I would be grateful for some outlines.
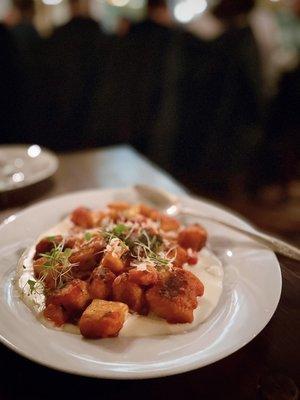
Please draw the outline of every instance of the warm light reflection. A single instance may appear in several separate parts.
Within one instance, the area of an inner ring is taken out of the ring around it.
[[[118,7],[122,7],[126,6],[129,2],[131,0],[110,0],[111,4],[114,6]]]
[[[40,155],[41,151],[41,150],[40,146],[36,145],[34,145],[30,146],[27,150],[27,153],[29,157],[34,158]]]
[[[205,0],[187,0],[185,1],[177,4],[174,9],[174,15],[177,20],[182,23],[186,23],[191,21],[195,16],[203,12],[204,12],[207,7],[207,1]]]
[[[187,6],[187,4],[185,1],[184,3],[180,3],[175,6],[174,11],[175,18],[180,22],[184,23],[188,22],[193,18],[193,14],[192,14]]]
[[[10,215],[10,216],[6,218],[3,222],[5,224],[7,224],[15,220],[16,219],[16,215]]]
[[[63,1],[61,0],[42,0],[43,3],[47,5],[57,5],[61,3]]]
[[[228,257],[232,257],[233,255],[233,254],[231,250],[227,250],[226,253]]]
[[[12,176],[12,180],[16,183],[18,183],[24,181],[24,177],[25,178],[23,173],[21,172],[16,172],[18,173],[14,173]]]
[[[168,215],[172,215],[176,214],[177,210],[177,206],[175,205],[173,205],[169,207],[166,211],[166,212]]]

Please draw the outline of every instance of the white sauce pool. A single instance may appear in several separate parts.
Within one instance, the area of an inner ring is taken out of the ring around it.
[[[207,248],[203,248],[199,254],[199,262],[194,266],[190,266],[186,265],[184,268],[194,273],[202,282],[204,286],[204,295],[198,298],[198,305],[194,312],[194,322],[185,324],[171,324],[164,320],[153,315],[143,316],[135,314],[128,314],[123,327],[118,336],[125,337],[135,337],[176,334],[190,330],[194,328],[209,317],[217,305],[222,292],[224,274],[222,265],[219,259],[211,252]],[[25,283],[30,279],[35,280],[33,273],[32,263],[35,250],[35,244],[21,257],[18,266],[16,284],[18,289],[22,294],[22,298],[25,303],[43,324],[50,328],[58,330],[64,330],[73,333],[80,334],[78,327],[71,324],[65,324],[62,328],[57,328],[50,322],[43,317],[42,312],[44,308],[45,298],[43,294],[31,294],[29,286]],[[67,218],[59,224],[40,236],[37,240],[37,243],[42,237],[60,234],[67,234],[71,226],[69,219]]]

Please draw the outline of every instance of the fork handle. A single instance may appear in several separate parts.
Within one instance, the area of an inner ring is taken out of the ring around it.
[[[250,231],[246,229],[238,227],[229,223],[220,220],[213,217],[207,216],[189,209],[181,209],[180,214],[192,216],[196,217],[222,225],[247,236],[277,253],[298,261],[300,261],[300,249],[281,240],[275,237],[256,231]]]

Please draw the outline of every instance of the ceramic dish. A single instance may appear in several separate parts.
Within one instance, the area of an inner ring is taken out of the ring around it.
[[[57,223],[73,209],[80,205],[84,205],[94,208],[100,208],[113,201],[120,200],[136,203],[140,201],[138,194],[131,188],[76,192],[39,203],[6,220],[0,229],[1,240],[0,299],[0,338],[3,343],[20,354],[43,365],[67,372],[88,376],[117,379],[139,379],[166,376],[191,370],[207,365],[227,356],[242,347],[255,337],[265,327],[275,311],[281,294],[281,277],[280,268],[274,253],[241,235],[214,224],[202,223],[208,230],[210,248],[223,263],[224,270],[223,291],[217,306],[212,314],[195,329],[180,334],[143,337],[122,337],[90,341],[71,333],[52,330],[41,324],[21,300],[13,282],[18,261],[24,250],[30,246],[39,235]],[[242,227],[248,226],[244,221],[222,209],[200,200],[185,196],[180,199],[188,206]],[[187,222],[201,222],[191,218]]]
[[[28,146],[24,145],[2,145],[0,148],[0,193],[9,191],[28,186],[46,179],[53,175],[56,171],[58,167],[58,159],[53,153],[48,150],[44,149],[37,145],[32,145]]]

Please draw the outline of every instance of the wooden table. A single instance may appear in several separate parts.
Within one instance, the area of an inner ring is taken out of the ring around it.
[[[198,370],[176,376],[158,379],[135,381],[113,381],[79,377],[48,369],[23,358],[1,345],[0,372],[0,400],[13,399],[54,399],[59,398],[78,399],[115,399],[122,400],[143,398],[164,399],[168,398],[173,399],[234,399],[244,400],[263,399],[273,400],[282,399],[297,399],[300,380],[299,336],[300,330],[299,310],[300,300],[300,264],[280,258],[283,277],[283,292],[277,311],[265,329],[246,346],[230,356],[214,364]],[[95,188],[127,186],[140,182],[152,184],[178,194],[184,193],[185,189],[167,174],[152,164],[126,145],[105,149],[59,155],[60,167],[53,179],[37,186],[24,193],[20,191],[16,196],[0,198],[2,206],[0,213],[1,220],[32,202],[70,191]]]

